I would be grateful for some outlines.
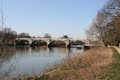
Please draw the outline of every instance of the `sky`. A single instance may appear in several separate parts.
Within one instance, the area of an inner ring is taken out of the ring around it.
[[[90,26],[93,20],[96,16],[98,11],[104,6],[107,0],[0,0],[0,11],[2,7],[3,7],[4,16],[7,27],[10,27],[18,33],[20,33],[24,32],[28,33],[32,36],[44,36],[45,33],[49,33],[52,37],[60,37],[64,35],[68,35],[70,37],[77,38],[81,38],[81,39],[85,38],[85,32]],[[3,6],[2,5],[3,3]]]

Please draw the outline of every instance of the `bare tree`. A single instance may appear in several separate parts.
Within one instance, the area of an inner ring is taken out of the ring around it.
[[[12,40],[13,42],[16,37],[17,33],[16,32],[11,30],[11,28],[6,28],[5,23],[5,21],[3,13],[3,8],[2,8],[1,12],[0,15],[1,13],[0,18],[0,80],[4,78],[2,77],[6,77],[10,72],[11,74],[11,72],[14,68],[15,67],[13,63],[11,66],[7,69],[9,70],[4,71],[3,72],[1,68],[3,64],[8,58],[7,56],[11,56],[12,55],[8,53],[10,52],[9,49],[7,47],[10,42],[11,44]]]
[[[98,13],[95,20],[93,22],[89,29],[86,31],[88,38],[93,38],[90,40],[99,40],[103,42],[105,46],[110,45],[116,45],[116,40],[118,45],[118,42],[120,39],[118,36],[120,35],[119,32],[120,34],[119,30],[120,30],[118,26],[120,25],[119,19],[120,13],[120,0],[109,0],[107,3]]]

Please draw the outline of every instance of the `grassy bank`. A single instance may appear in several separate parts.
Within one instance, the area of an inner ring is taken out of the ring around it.
[[[109,80],[120,80],[120,53],[117,53],[119,52],[115,49],[113,49],[113,54],[114,52],[113,56],[113,60],[114,58],[112,65],[109,67],[109,71],[110,75],[109,76]]]

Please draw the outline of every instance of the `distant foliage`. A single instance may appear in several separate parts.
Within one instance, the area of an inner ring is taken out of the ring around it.
[[[49,33],[45,33],[44,38],[51,38],[51,35]]]
[[[22,32],[24,33],[21,33],[17,36],[20,38],[31,38],[31,37],[28,33]]]
[[[5,46],[5,45],[9,44],[10,41],[14,41],[14,40],[17,36],[17,32],[16,31],[12,31],[12,29],[10,28],[5,28],[1,30],[0,31],[0,44],[1,46]]]
[[[68,35],[63,35],[63,38],[69,38]]]

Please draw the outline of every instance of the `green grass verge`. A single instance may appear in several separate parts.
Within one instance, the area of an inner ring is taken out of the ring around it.
[[[108,80],[120,80],[120,54],[114,47],[113,50],[113,56],[114,62],[113,63],[109,68],[109,75],[110,73]]]

